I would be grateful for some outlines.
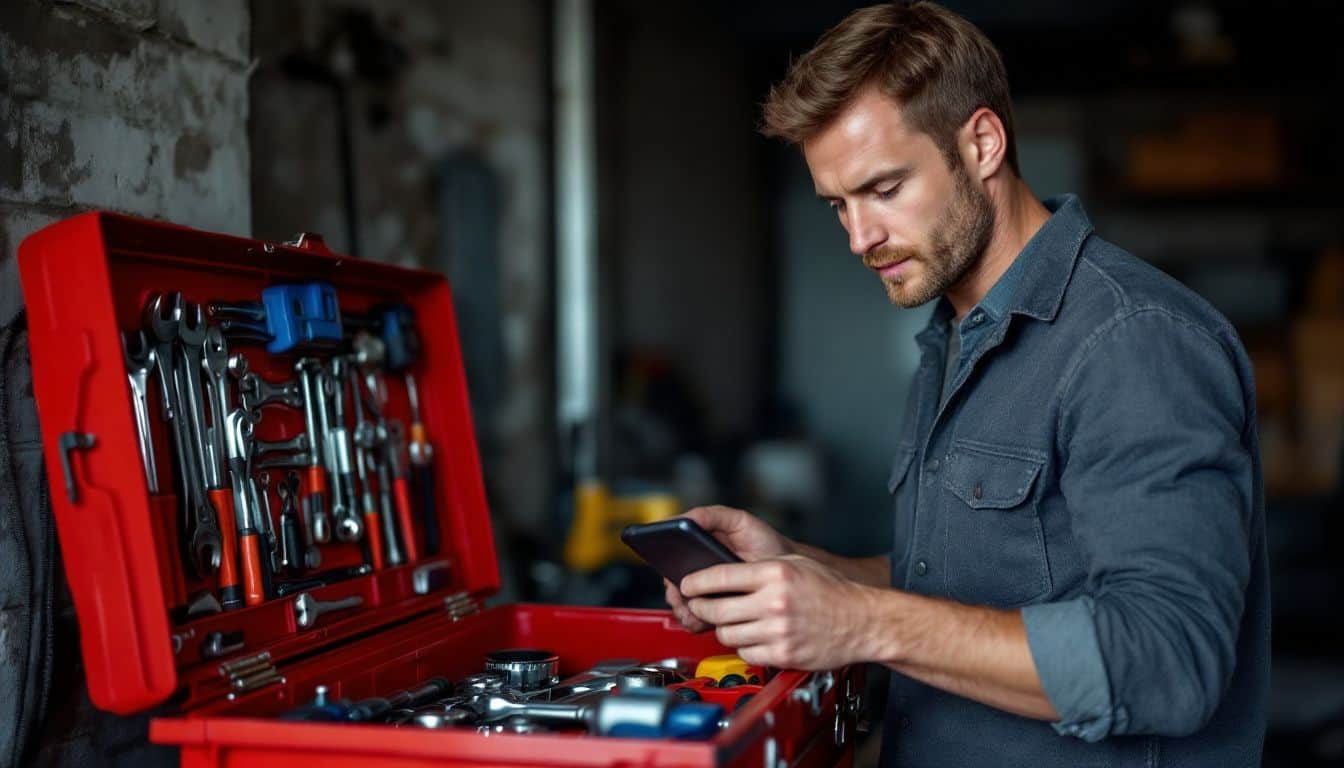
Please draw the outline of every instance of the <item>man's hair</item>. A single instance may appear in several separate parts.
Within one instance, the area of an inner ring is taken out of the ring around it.
[[[928,134],[950,165],[957,163],[956,133],[979,107],[989,107],[1003,122],[1007,140],[1006,161],[1016,174],[1018,169],[1007,74],[998,50],[980,30],[964,18],[930,2],[893,2],[856,10],[822,36],[812,49],[792,63],[784,79],[772,87],[763,108],[762,133],[799,145],[825,128],[866,88],[872,86],[901,105],[905,121],[912,129]]]

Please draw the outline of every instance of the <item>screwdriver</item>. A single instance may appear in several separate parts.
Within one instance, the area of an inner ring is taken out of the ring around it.
[[[437,554],[441,545],[435,501],[435,489],[433,471],[433,448],[427,438],[427,431],[421,418],[418,388],[414,375],[408,370],[405,377],[412,417],[409,448],[410,463],[414,466],[415,484],[419,491],[421,521],[425,531],[426,544],[425,549],[428,555]]]

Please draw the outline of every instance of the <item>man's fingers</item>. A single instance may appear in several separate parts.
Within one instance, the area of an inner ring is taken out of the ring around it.
[[[774,620],[761,620],[734,624],[718,625],[715,630],[716,639],[724,645],[735,649],[767,643],[778,639],[781,633],[779,627],[774,626]]]
[[[683,516],[693,520],[708,532],[729,534],[740,527],[744,514],[741,510],[719,505],[694,508],[686,511]]]
[[[757,600],[748,595],[719,598],[692,598],[685,603],[691,614],[712,625],[734,624],[759,618],[761,613]]]
[[[737,563],[716,565],[695,572],[683,578],[680,587],[681,594],[688,598],[720,593],[750,593],[767,583],[767,572],[775,570],[774,565],[768,561],[757,563]]]

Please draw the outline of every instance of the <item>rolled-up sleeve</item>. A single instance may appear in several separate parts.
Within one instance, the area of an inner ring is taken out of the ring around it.
[[[1060,480],[1074,535],[1084,552],[1088,573],[1084,594],[1072,600],[1029,607],[1022,611],[1032,655],[1045,692],[1061,719],[1054,725],[1058,732],[1092,741],[1119,734],[1189,735],[1207,724],[1223,697],[1234,670],[1236,641],[1250,573],[1249,529],[1253,506],[1253,463],[1243,439],[1252,412],[1230,350],[1212,334],[1162,309],[1130,310],[1093,335],[1066,381],[1058,433],[1063,461]]]

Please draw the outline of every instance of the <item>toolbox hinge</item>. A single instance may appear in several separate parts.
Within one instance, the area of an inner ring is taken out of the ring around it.
[[[455,622],[481,611],[481,602],[469,592],[459,592],[444,598],[445,608],[450,618]]]
[[[268,650],[260,653],[244,657],[220,664],[218,668],[220,675],[229,681],[230,691],[227,698],[232,701],[240,695],[251,692],[272,684],[284,684],[287,680],[278,672]]]

